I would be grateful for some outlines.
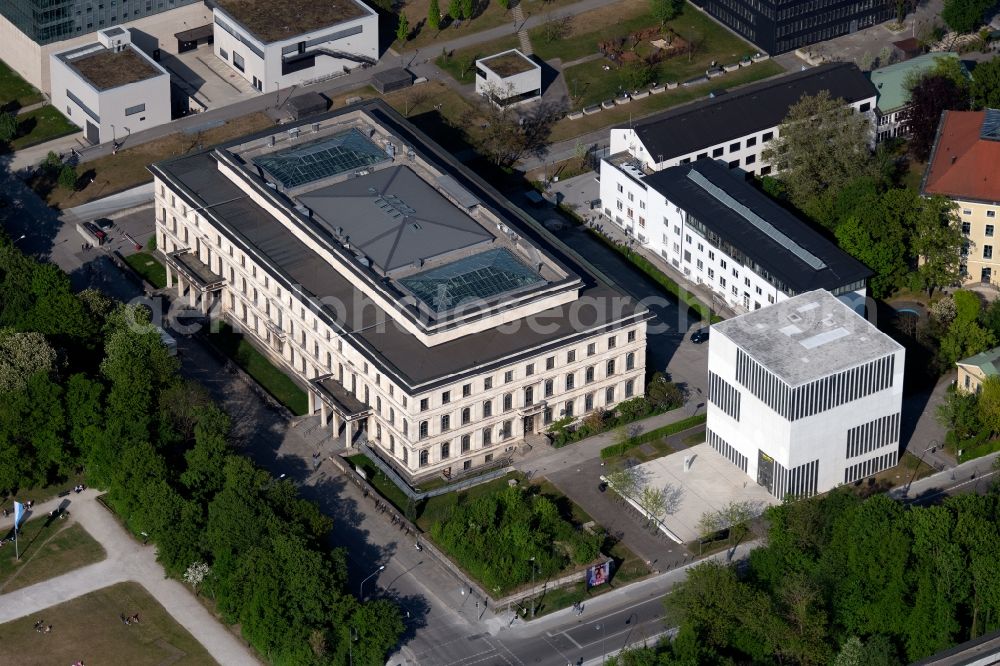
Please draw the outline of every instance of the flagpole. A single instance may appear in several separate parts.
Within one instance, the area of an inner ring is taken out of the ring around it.
[[[15,540],[16,556],[16,560],[20,561],[19,560],[19,552],[18,533],[19,531],[17,526],[15,523],[14,533],[15,531]]]

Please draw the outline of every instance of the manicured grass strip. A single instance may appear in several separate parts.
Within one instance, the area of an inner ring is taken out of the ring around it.
[[[721,321],[720,317],[712,316],[710,307],[705,305],[692,294],[672,280],[645,257],[639,253],[626,247],[615,244],[602,234],[588,227],[588,231],[608,247],[616,251],[630,261],[634,266],[697,314],[702,320]]]
[[[706,414],[699,414],[660,428],[655,429],[621,443],[608,446],[603,448],[600,453],[602,459],[609,459],[624,455],[630,449],[650,441],[675,434],[706,422]]]
[[[240,334],[235,332],[230,326],[223,324],[218,333],[210,335],[210,339],[228,356],[268,391],[273,396],[296,415],[306,414],[308,408],[308,399],[305,392],[301,389],[283,372],[258,351]]]
[[[383,497],[396,507],[400,512],[405,512],[408,501],[407,495],[372,462],[366,454],[356,454],[346,458],[356,469],[363,471],[366,479],[376,490]]]
[[[91,593],[0,626],[4,640],[0,642],[0,663],[27,666],[50,664],[71,664],[80,661],[86,664],[128,664],[132,666],[158,666],[166,663],[175,666],[202,666],[216,663],[201,645],[167,613],[165,609],[137,583],[121,583]],[[139,613],[140,623],[127,626],[120,621],[120,614],[133,615]],[[53,627],[50,633],[40,634],[33,629],[37,620]]]
[[[105,559],[107,555],[102,546],[97,542],[78,524],[67,525],[66,521],[58,518],[50,521],[45,514],[23,524],[18,540],[21,552],[21,560],[16,560],[16,550],[13,543],[5,545],[0,552],[0,593],[5,594],[13,591]]]
[[[47,105],[18,116],[18,136],[9,144],[13,150],[18,150],[49,141],[54,139],[81,131],[79,127],[71,123],[54,106]]]
[[[166,286],[166,274],[165,267],[151,254],[144,252],[138,252],[125,257],[125,261],[145,280],[157,288],[162,288]]]
[[[0,107],[5,107],[15,101],[19,108],[40,102],[44,99],[40,92],[15,72],[2,61],[0,61]]]

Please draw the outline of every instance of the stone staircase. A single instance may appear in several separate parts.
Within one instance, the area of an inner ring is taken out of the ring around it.
[[[522,11],[520,2],[517,2],[512,9],[512,14],[516,25],[520,26],[517,34],[520,45],[520,51],[525,55],[529,57],[533,55],[533,50],[528,33],[524,26],[525,24],[525,19]]]

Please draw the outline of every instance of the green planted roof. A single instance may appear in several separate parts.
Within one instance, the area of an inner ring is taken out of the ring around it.
[[[956,53],[929,53],[908,60],[871,71],[869,75],[872,84],[876,87],[878,96],[877,107],[881,112],[886,113],[904,106],[909,103],[909,94],[906,85],[911,76],[916,77],[933,68],[939,59],[958,58]]]

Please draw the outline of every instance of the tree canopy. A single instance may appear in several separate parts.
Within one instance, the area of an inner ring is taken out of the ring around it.
[[[822,194],[830,190],[838,190],[854,179],[873,173],[870,144],[871,138],[870,122],[865,115],[857,113],[841,99],[831,97],[828,91],[823,91],[814,96],[805,95],[789,109],[788,115],[779,127],[779,134],[763,152],[763,159],[773,165],[786,189],[789,200],[801,210],[811,210]]]
[[[952,30],[961,34],[971,33],[983,25],[987,14],[996,4],[996,0],[945,0],[941,13],[941,17]]]
[[[904,114],[910,132],[909,147],[911,152],[918,161],[926,161],[931,152],[942,112],[946,110],[964,110],[968,108],[968,89],[963,79],[956,79],[949,75],[941,73],[931,73],[914,81],[909,89],[910,105]]]
[[[974,71],[974,76],[970,86],[971,101],[974,108],[1000,108],[1000,58],[995,57],[989,61],[978,63]]]

